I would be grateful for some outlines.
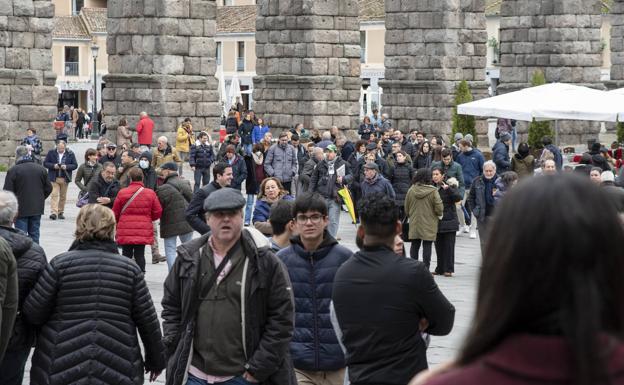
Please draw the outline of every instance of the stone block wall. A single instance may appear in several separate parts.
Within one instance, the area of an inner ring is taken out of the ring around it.
[[[504,90],[520,88],[530,82],[533,73],[539,68],[543,71],[548,82],[563,82],[583,84],[596,84],[600,82],[600,73],[602,61],[600,29],[602,25],[601,0],[505,0],[501,7],[500,46],[501,82]]]
[[[601,89],[605,89],[600,79],[602,61],[600,29],[602,25],[601,0],[504,0],[501,7],[500,42],[500,78],[499,93],[514,91],[529,86],[534,72],[539,69],[544,72],[547,82],[558,82],[573,83]],[[600,124],[586,121],[558,121],[560,144],[578,144],[597,137],[600,130]]]
[[[486,46],[487,38],[484,0],[463,1],[449,0],[430,1],[426,0],[387,0],[385,4],[386,20],[385,62],[386,72],[385,80],[378,82],[383,89],[382,103],[384,112],[388,113],[394,126],[404,131],[417,127],[428,133],[446,135],[450,134],[452,113],[456,85],[463,79],[471,82],[473,94],[478,97],[485,94],[487,87],[484,81],[486,61]]]
[[[41,0],[1,0],[0,5],[0,164],[13,163],[15,147],[25,135],[28,128],[35,129],[44,142],[44,151],[52,148],[55,135],[52,122],[57,112],[58,91],[55,85],[56,76],[52,71],[52,38],[54,7],[51,1]]]
[[[106,87],[103,91],[105,121],[110,129],[115,129],[121,117],[126,117],[130,125],[135,127],[140,111],[146,111],[155,122],[154,142],[160,132],[174,138],[177,125],[185,118],[191,118],[195,130],[212,129],[219,125],[220,114],[218,82],[214,76],[216,69],[216,4],[215,0],[108,0],[107,46],[109,75],[105,77]]]
[[[611,81],[624,81],[624,0],[614,0],[611,10],[611,40],[610,44],[611,50]]]
[[[360,72],[360,36],[358,16],[359,5],[357,0],[265,0],[259,3],[256,24],[256,71],[258,76],[254,80],[254,109],[265,116],[276,130],[289,128],[300,122],[308,129],[328,129],[334,125],[342,129],[356,128],[359,124],[359,102],[361,85]]]

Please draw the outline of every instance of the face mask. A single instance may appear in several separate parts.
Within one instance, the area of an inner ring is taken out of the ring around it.
[[[149,162],[146,160],[140,160],[139,163],[140,168],[145,169],[149,168]]]

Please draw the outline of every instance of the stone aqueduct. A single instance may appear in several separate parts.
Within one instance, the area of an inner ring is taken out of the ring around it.
[[[161,131],[170,131],[182,118],[191,117],[198,127],[215,127],[220,114],[215,52],[216,0],[108,0],[108,74],[103,95],[106,122],[112,130],[120,116],[129,116],[134,125],[138,111],[148,111]],[[256,24],[257,62],[254,96],[256,110],[268,115],[276,128],[289,127],[295,122],[304,122],[307,127],[324,128],[335,125],[345,129],[355,128],[359,119],[360,80],[358,0],[259,0]],[[379,84],[384,88],[382,103],[398,128],[420,127],[429,133],[449,134],[454,90],[459,80],[467,79],[478,97],[485,95],[486,33],[485,0],[385,0],[386,21],[386,79]],[[526,86],[534,69],[543,69],[548,81],[563,81],[603,88],[600,78],[600,55],[601,0],[503,0],[501,8],[500,52],[502,91]],[[50,122],[56,113],[57,93],[51,59],[53,4],[48,0],[7,0],[0,2],[0,156],[5,161],[11,157],[17,141],[28,127],[37,128],[43,139],[49,142],[53,137]],[[612,86],[624,80],[624,0],[616,0],[612,8]],[[564,141],[580,143],[598,132],[592,125],[570,125],[563,134]]]

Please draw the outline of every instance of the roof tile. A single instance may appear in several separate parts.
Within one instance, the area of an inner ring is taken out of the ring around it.
[[[80,16],[55,16],[54,19],[54,23],[53,38],[89,38],[90,36],[87,30],[82,21]]]

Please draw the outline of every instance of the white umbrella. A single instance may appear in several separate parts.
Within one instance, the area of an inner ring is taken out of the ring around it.
[[[222,67],[220,66],[215,76],[219,81],[219,97],[220,103],[223,109],[224,116],[227,116],[231,105],[229,102],[226,89],[225,80]]]
[[[229,100],[230,105],[234,105],[236,103],[236,99],[238,96],[239,100],[242,100],[242,96],[240,88],[240,84],[238,79],[237,76],[233,76],[229,91],[228,102]]]

